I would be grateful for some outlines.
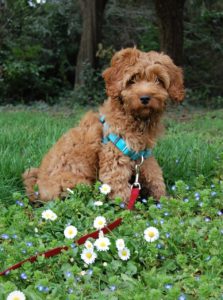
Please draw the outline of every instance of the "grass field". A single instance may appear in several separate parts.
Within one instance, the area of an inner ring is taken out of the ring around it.
[[[0,199],[5,201],[10,202],[12,192],[18,191],[22,191],[21,173],[27,168],[33,166],[38,166],[43,156],[46,152],[67,129],[75,125],[85,110],[78,110],[77,113],[63,114],[56,114],[31,111],[8,111],[0,112],[0,175]],[[163,169],[166,183],[170,187],[176,180],[183,179],[189,183],[193,183],[193,178],[202,173],[208,180],[213,174],[216,160],[223,150],[222,136],[223,128],[223,110],[199,114],[188,115],[186,119],[179,121],[176,116],[165,119],[167,130],[165,135],[159,142],[154,152]]]

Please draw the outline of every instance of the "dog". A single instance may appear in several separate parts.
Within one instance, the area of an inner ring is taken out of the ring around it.
[[[109,185],[112,189],[109,198],[121,197],[126,204],[129,200],[136,162],[137,164],[143,155],[144,161],[140,169],[139,181],[145,193],[159,200],[161,196],[167,195],[162,171],[151,151],[154,147],[157,139],[163,131],[161,120],[168,98],[180,103],[184,97],[183,71],[180,67],[176,66],[168,55],[154,51],[142,52],[135,47],[123,49],[115,53],[111,61],[111,65],[102,74],[105,81],[106,91],[108,98],[97,112],[90,111],[83,118],[78,127],[71,129],[60,138],[44,157],[39,168],[31,168],[23,174],[24,183],[28,197],[32,201],[48,201],[66,196],[67,188],[72,189],[78,184],[92,184],[98,180]],[[124,145],[124,149],[117,146],[118,142]],[[38,185],[38,193],[33,189]]]

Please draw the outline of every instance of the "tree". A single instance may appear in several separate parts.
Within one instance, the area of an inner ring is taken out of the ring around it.
[[[80,46],[77,59],[75,77],[75,85],[83,84],[83,75],[82,77],[84,63],[88,62],[94,69],[97,64],[96,53],[98,44],[101,38],[101,29],[104,11],[107,0],[79,0],[81,11],[83,23],[83,27],[82,32]]]
[[[184,5],[187,0],[154,0],[156,12],[158,18],[160,31],[160,46],[162,51],[163,51],[171,57],[177,65],[182,65],[183,59],[183,17]]]

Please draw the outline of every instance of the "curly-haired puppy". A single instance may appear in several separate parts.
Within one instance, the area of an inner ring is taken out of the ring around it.
[[[146,53],[134,48],[127,48],[116,53],[111,60],[111,66],[103,72],[108,98],[99,109],[99,113],[88,112],[77,127],[71,129],[63,135],[44,157],[39,168],[32,168],[26,171],[23,176],[27,194],[32,201],[39,200],[48,201],[66,195],[67,188],[74,188],[78,183],[91,184],[98,180],[111,186],[110,197],[120,196],[127,203],[130,195],[132,177],[134,173],[135,164],[141,159],[135,160],[125,153],[126,147],[132,153],[139,154],[154,147],[157,138],[162,130],[160,119],[165,108],[165,103],[168,97],[178,102],[182,101],[184,97],[184,91],[182,70],[174,64],[170,57],[162,53],[158,53],[153,51]],[[153,155],[145,158],[140,174],[140,182],[144,190],[158,200],[165,193],[165,186],[161,169]],[[119,149],[115,143],[108,139],[109,134],[122,139],[126,145],[125,149]],[[38,186],[38,196],[34,191],[34,185]],[[100,122],[100,115],[104,120]]]

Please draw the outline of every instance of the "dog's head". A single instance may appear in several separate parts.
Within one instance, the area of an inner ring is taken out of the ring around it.
[[[184,95],[183,76],[182,69],[176,66],[173,62],[170,57],[164,54],[153,51],[146,53],[134,48],[127,48],[116,53],[111,60],[111,66],[102,73],[105,80],[107,95],[114,101],[121,101],[123,108],[137,118],[146,119],[153,113],[161,113],[165,107],[165,102],[168,97],[175,101],[180,102],[184,99]]]

